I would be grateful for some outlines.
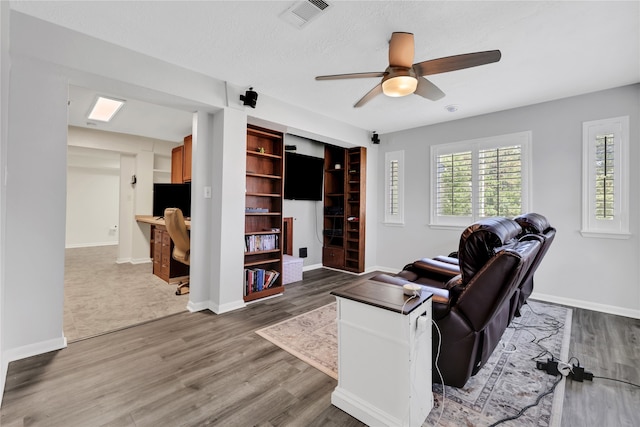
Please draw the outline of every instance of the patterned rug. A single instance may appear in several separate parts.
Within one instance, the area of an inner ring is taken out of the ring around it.
[[[523,407],[534,403],[539,395],[552,388],[557,378],[535,368],[537,360],[545,361],[552,355],[566,362],[568,355],[572,311],[565,308],[530,300],[523,309],[521,317],[515,319],[503,335],[501,342],[483,368],[469,380],[463,389],[448,387],[443,388],[440,384],[433,384],[434,407],[423,426],[488,426],[499,420],[516,415]],[[259,335],[337,380],[337,341],[336,304],[332,303],[309,312],[257,331]],[[537,406],[532,407],[516,420],[505,422],[503,426],[560,426],[564,391],[564,380],[556,386],[554,392],[544,397]]]

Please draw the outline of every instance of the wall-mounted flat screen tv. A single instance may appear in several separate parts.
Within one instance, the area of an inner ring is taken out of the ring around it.
[[[285,152],[285,159],[284,184],[284,198],[290,200],[308,200],[317,201],[322,200],[323,190],[323,169],[324,159],[316,157],[289,152]]]
[[[178,184],[160,183],[155,183],[153,190],[153,216],[158,217],[163,217],[165,208],[174,207],[181,209],[185,217],[190,217],[191,205],[191,184],[189,183]]]

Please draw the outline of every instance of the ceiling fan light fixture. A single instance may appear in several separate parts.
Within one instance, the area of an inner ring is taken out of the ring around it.
[[[392,97],[402,97],[414,93],[417,87],[418,81],[412,69],[399,69],[394,67],[389,70],[389,74],[383,78],[382,85],[382,92],[386,95]]]

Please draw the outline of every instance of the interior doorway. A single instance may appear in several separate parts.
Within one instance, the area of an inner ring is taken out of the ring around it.
[[[169,136],[176,141],[143,135],[143,126],[139,122],[135,135],[118,131],[117,123],[106,127],[81,122],[89,108],[80,104],[92,103],[98,93],[93,90],[70,86],[70,108],[68,134],[67,183],[67,228],[65,258],[64,309],[64,333],[69,343],[187,310],[188,295],[176,296],[174,287],[153,274],[151,262],[136,264],[129,261],[122,262],[119,247],[120,232],[130,224],[120,224],[123,210],[130,213],[124,217],[131,217],[137,203],[147,203],[151,209],[152,194],[145,194],[144,201],[136,200],[134,179],[120,171],[128,171],[135,166],[149,168],[139,177],[157,182],[170,182],[171,162],[171,148],[179,144],[178,140],[191,133],[192,113],[172,110],[170,116],[178,122],[180,138]],[[153,116],[157,112],[165,122],[167,108],[128,99],[127,104],[120,113],[124,122],[130,120],[125,114],[132,114],[137,117]],[[136,162],[137,151],[146,158]],[[152,183],[146,183],[147,188],[152,192]]]

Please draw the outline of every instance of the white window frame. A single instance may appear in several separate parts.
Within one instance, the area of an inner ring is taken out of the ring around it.
[[[404,150],[385,153],[385,184],[384,223],[391,225],[400,225],[404,224]],[[391,202],[390,198],[391,188],[390,189],[391,181],[390,179],[391,163],[397,161],[398,168],[397,185],[398,197],[397,212],[394,214],[391,213]]]
[[[583,122],[583,151],[582,192],[582,226],[581,233],[583,237],[626,239],[630,238],[629,226],[629,116],[622,116],[613,118]],[[596,172],[595,162],[596,156],[596,135],[614,134],[614,210],[613,219],[597,219],[595,210]]]
[[[434,145],[430,147],[431,182],[430,189],[431,195],[430,224],[431,228],[457,228],[464,227],[480,219],[478,193],[479,184],[478,175],[478,153],[482,150],[499,148],[517,145],[521,145],[521,207],[522,213],[528,212],[532,206],[531,199],[531,151],[532,131],[524,131],[515,133],[443,144]],[[437,208],[437,192],[436,188],[437,178],[437,170],[436,161],[438,156],[461,152],[471,151],[473,160],[472,193],[472,214],[468,216],[454,216],[438,215]]]

